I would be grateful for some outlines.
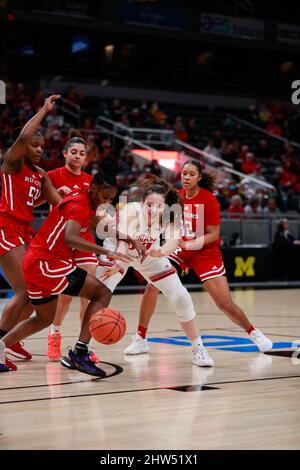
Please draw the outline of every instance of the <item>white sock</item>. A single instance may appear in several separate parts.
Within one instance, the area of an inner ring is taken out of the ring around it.
[[[60,325],[56,325],[52,324],[51,326],[51,330],[50,335],[58,333],[60,330]]]
[[[191,341],[192,347],[193,348],[198,347],[196,346],[201,346],[199,347],[203,348],[203,344],[201,336],[199,336],[199,337]]]
[[[93,351],[95,348],[95,341],[92,337],[90,341],[89,340],[88,349],[89,351]]]

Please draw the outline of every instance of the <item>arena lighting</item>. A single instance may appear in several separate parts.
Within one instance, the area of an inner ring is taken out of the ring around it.
[[[160,166],[172,171],[178,171],[180,164],[180,152],[176,151],[166,151],[158,150],[154,152],[150,150],[134,149],[131,152],[141,157],[150,161],[157,160]]]

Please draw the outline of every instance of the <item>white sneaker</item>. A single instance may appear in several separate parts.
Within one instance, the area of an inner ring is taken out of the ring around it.
[[[265,336],[263,334],[260,330],[256,329],[255,329],[249,335],[251,339],[257,346],[260,352],[265,352],[271,349],[273,345],[272,341],[270,340]]]
[[[212,367],[214,366],[214,362],[212,358],[209,355],[207,351],[203,346],[199,345],[200,346],[197,346],[192,349],[193,357],[193,364],[194,364],[200,367]]]
[[[146,337],[144,340],[137,332],[132,338],[132,343],[125,349],[124,354],[129,355],[136,355],[141,354],[148,353],[150,348],[149,348]]]

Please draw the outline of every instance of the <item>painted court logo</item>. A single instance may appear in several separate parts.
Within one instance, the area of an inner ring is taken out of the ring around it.
[[[0,104],[5,104],[6,102],[6,100],[5,85],[4,81],[0,80]]]

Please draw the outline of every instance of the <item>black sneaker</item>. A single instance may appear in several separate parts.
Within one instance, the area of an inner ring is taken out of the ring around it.
[[[81,356],[76,354],[72,349],[70,349],[67,356],[63,357],[61,361],[62,365],[70,369],[75,369],[81,372],[91,375],[103,378],[106,377],[106,372],[101,369],[97,367],[91,360],[89,354],[85,354]]]
[[[10,370],[10,368],[6,365],[4,363],[0,363],[0,373],[3,372],[9,372]]]

